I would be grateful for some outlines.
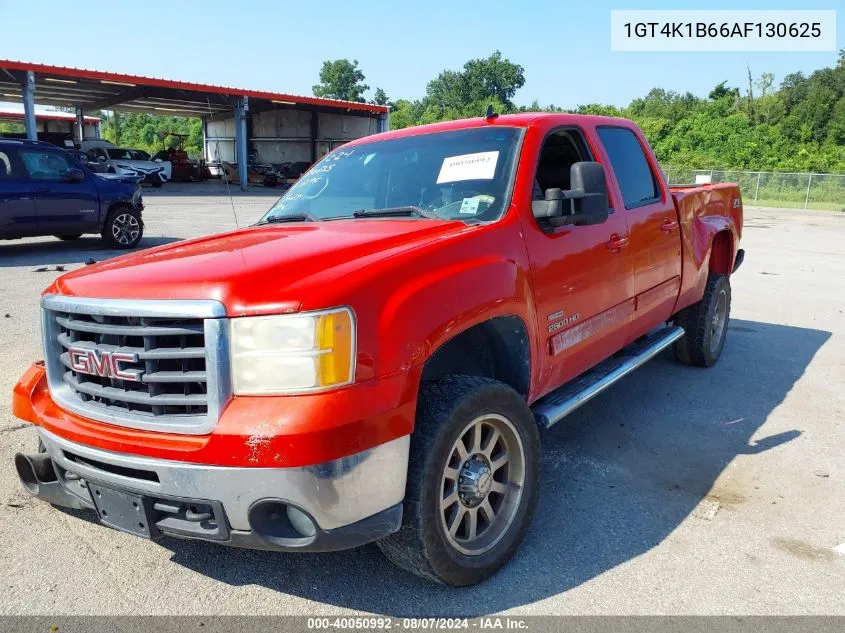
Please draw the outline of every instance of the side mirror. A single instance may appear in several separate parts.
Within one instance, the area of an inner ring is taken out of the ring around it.
[[[535,218],[550,221],[563,215],[563,206],[564,192],[558,188],[545,189],[544,196],[544,200],[536,200],[532,202],[532,208]]]
[[[549,226],[555,227],[571,224],[577,225],[600,224],[607,220],[609,212],[607,198],[606,180],[603,168],[598,162],[581,161],[572,165],[570,171],[570,183],[572,188],[568,190],[553,188],[545,191],[545,200],[532,202],[533,211],[536,218],[546,220]],[[568,209],[564,203],[565,199],[569,201]]]
[[[85,175],[82,169],[75,168],[71,168],[66,172],[65,179],[70,182],[80,182],[85,179]]]

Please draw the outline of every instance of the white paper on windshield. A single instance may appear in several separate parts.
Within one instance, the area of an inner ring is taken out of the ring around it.
[[[463,214],[473,215],[477,214],[478,208],[481,201],[479,198],[464,198],[458,213]]]
[[[493,179],[498,158],[500,151],[489,151],[448,157],[444,159],[436,182],[437,184],[468,180],[486,180]]]

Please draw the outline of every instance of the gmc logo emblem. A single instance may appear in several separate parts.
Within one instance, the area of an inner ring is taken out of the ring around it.
[[[136,353],[129,353],[102,351],[94,349],[75,347],[70,347],[68,351],[71,369],[78,372],[98,376],[115,378],[132,381],[139,381],[142,373],[140,369],[126,369],[121,367],[121,363],[133,363],[139,361]]]

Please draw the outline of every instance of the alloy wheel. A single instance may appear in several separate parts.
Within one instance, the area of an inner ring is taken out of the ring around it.
[[[132,214],[126,213],[122,213],[117,216],[112,223],[112,234],[116,242],[123,245],[130,245],[136,240],[140,232],[140,225],[137,219]]]
[[[727,321],[727,293],[723,288],[718,294],[716,306],[710,324],[710,348],[713,353],[717,352],[719,348]]]
[[[475,419],[467,425],[452,447],[442,476],[440,504],[441,523],[449,544],[463,554],[473,556],[482,554],[493,548],[507,532],[514,520],[523,492],[525,472],[525,455],[521,439],[513,423],[505,417],[497,414],[486,414]]]

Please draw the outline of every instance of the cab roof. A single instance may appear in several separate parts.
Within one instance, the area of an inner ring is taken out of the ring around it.
[[[346,146],[364,144],[377,141],[465,129],[470,129],[488,126],[515,127],[529,128],[543,121],[554,120],[557,125],[575,125],[588,123],[605,125],[623,122],[630,123],[629,119],[595,115],[556,113],[531,112],[525,113],[500,115],[490,119],[482,117],[462,119],[415,126],[363,137],[347,143]]]

